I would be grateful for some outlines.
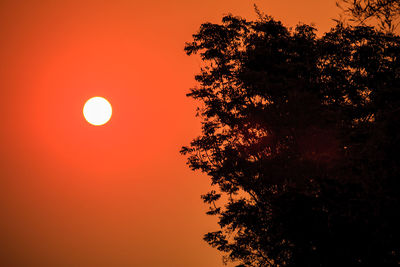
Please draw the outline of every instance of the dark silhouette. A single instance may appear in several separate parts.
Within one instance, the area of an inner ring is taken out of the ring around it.
[[[367,23],[371,23],[376,25],[383,31],[390,32],[394,32],[399,23],[400,13],[400,0],[341,0],[336,2],[337,6],[343,10],[344,17],[349,17],[349,21],[357,23],[360,25],[366,25]]]
[[[186,44],[185,50],[188,55],[198,54],[206,64],[195,78],[199,84],[187,95],[202,102],[197,113],[202,119],[202,134],[180,151],[188,157],[188,163],[193,170],[199,170],[211,176],[213,190],[201,197],[210,207],[208,214],[219,217],[219,230],[205,234],[204,240],[224,253],[226,261],[234,261],[243,266],[396,266],[400,263],[400,220],[399,216],[400,186],[399,168],[400,134],[400,40],[398,36],[366,26],[353,27],[340,24],[318,39],[312,26],[300,25],[291,31],[269,16],[261,15],[256,22],[229,15],[222,18],[222,24],[203,23],[191,42]]]

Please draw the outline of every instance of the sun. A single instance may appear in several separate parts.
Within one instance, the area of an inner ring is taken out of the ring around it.
[[[91,124],[97,126],[103,125],[109,121],[112,115],[112,107],[111,105],[105,98],[96,96],[89,99],[85,104],[83,108],[83,114],[86,120]]]

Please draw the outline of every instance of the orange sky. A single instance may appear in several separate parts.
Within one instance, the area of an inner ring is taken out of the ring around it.
[[[182,145],[186,144],[199,133],[199,121],[195,119],[195,102],[184,96],[194,84],[193,77],[201,63],[197,58],[186,56],[183,51],[184,41],[188,41],[203,21],[219,22],[222,15],[231,12],[251,19],[255,17],[252,3],[257,3],[262,10],[289,25],[294,26],[297,22],[314,23],[323,32],[333,25],[331,19],[339,13],[334,0],[287,0],[202,0],[139,1],[133,0],[62,1],[42,0],[1,0],[0,5],[0,102],[1,121],[0,144],[1,150],[0,173],[0,266],[76,266],[197,267],[222,266],[220,254],[202,241],[203,233],[217,229],[216,221],[203,213],[207,210],[199,195],[208,191],[209,179],[201,174],[191,172],[185,164],[186,159],[178,153]],[[86,100],[97,95],[105,97],[113,104],[113,117],[104,127],[90,126],[82,117],[82,107]]]

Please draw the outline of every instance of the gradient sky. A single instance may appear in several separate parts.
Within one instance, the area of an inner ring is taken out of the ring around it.
[[[177,152],[199,133],[199,120],[194,117],[196,103],[184,96],[194,84],[194,75],[202,64],[198,58],[186,56],[183,51],[184,44],[204,21],[219,22],[222,15],[230,12],[251,19],[256,18],[252,4],[257,3],[261,10],[281,20],[288,26],[295,26],[297,22],[315,23],[322,33],[329,29],[338,13],[334,0],[258,0],[208,0],[198,1],[188,0],[152,1],[120,0],[75,1],[63,0],[0,0],[0,107],[1,117],[0,146],[1,150],[0,173],[0,266],[75,266],[198,267],[222,266],[221,255],[202,240],[203,233],[217,229],[216,220],[204,214],[207,209],[199,197],[209,189],[209,179],[203,175],[191,172],[185,164],[186,159]],[[86,100],[94,96],[103,96],[113,104],[113,116],[107,125],[100,127],[89,125],[82,116],[82,108]]]

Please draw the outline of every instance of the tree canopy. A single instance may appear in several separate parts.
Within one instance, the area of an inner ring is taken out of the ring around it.
[[[348,16],[350,21],[365,25],[366,23],[370,23],[374,24],[384,31],[391,32],[395,31],[399,23],[400,13],[400,0],[340,0],[336,2],[339,7],[344,11],[344,15]]]
[[[400,264],[399,174],[400,56],[400,37],[366,26],[345,26],[341,23],[321,37],[317,37],[312,26],[302,24],[291,30],[270,16],[262,16],[255,22],[227,14],[220,24],[204,23],[185,47],[187,55],[198,54],[205,64],[195,78],[198,83],[187,95],[199,101],[198,114],[202,120],[202,133],[187,146],[182,147],[181,153],[187,155],[189,167],[209,175],[213,188],[201,197],[210,207],[208,214],[219,218],[219,230],[205,234],[204,240],[225,254],[225,261],[234,261],[240,266],[391,266]]]

